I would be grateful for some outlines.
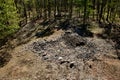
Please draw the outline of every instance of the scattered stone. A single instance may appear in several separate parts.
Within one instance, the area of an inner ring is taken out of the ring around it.
[[[69,63],[69,61],[61,61],[60,64]]]
[[[72,32],[70,33],[65,33],[65,34],[58,38],[53,41],[51,40],[52,41],[44,40],[33,42],[33,43],[29,45],[29,49],[35,53],[39,54],[40,52],[40,55],[38,56],[42,57],[43,60],[57,63],[61,64],[63,66],[62,64],[64,64],[70,67],[70,68],[74,68],[76,64],[77,65],[81,65],[80,64],[76,62],[72,63],[73,61],[77,61],[81,60],[86,61],[94,60],[96,59],[97,61],[97,58],[100,54],[101,56],[108,53],[109,53],[113,50],[114,50],[113,46],[105,41],[106,40],[101,39],[87,38],[80,36],[77,34]],[[91,66],[87,65],[91,68],[93,67]]]
[[[89,65],[89,68],[92,68],[92,65]]]
[[[61,57],[59,57],[58,60],[63,60],[63,58]]]
[[[75,63],[73,62],[71,62],[69,66],[71,68],[75,68]]]

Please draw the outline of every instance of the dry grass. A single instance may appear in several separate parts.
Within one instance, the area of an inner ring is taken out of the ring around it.
[[[95,34],[102,34],[104,31],[104,29],[99,27],[92,27],[88,28],[88,30]]]

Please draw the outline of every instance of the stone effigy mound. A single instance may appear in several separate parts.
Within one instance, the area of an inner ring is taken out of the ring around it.
[[[31,48],[29,49],[35,53],[39,54],[43,59],[50,61],[59,61],[59,58],[65,59],[62,61],[68,61],[70,62],[75,61],[79,59],[85,60],[89,60],[92,59],[92,60],[99,56],[103,55],[108,54],[115,49],[114,48],[111,44],[110,44],[105,41],[106,40],[98,39],[88,38],[82,37],[75,33],[66,33],[59,38],[55,40],[48,41],[42,40],[44,41],[37,41],[32,43],[29,48]]]

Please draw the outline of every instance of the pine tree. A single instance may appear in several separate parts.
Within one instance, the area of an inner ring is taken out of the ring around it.
[[[16,31],[19,27],[18,25],[19,19],[18,21],[19,18],[18,17],[16,8],[13,0],[0,0],[0,39],[2,39]]]

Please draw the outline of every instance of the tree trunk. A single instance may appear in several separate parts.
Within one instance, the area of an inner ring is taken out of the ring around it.
[[[48,17],[51,18],[51,4],[50,0],[48,0]]]
[[[70,0],[70,5],[69,14],[69,18],[72,18],[73,8],[73,0]]]
[[[46,5],[47,1],[45,0],[44,1],[44,19],[46,22],[47,18],[47,6]]]
[[[86,21],[87,9],[87,0],[84,0],[84,15],[83,20],[83,24],[86,25]]]
[[[24,8],[24,16],[27,24],[27,12],[26,7],[24,1],[25,0],[22,0],[22,1]]]

